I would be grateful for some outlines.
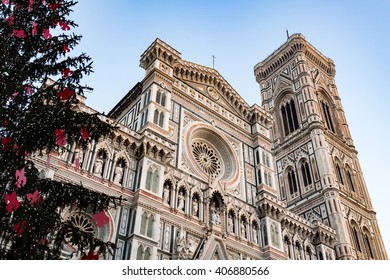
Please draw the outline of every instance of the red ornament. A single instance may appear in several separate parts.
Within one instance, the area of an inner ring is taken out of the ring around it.
[[[36,36],[38,34],[37,29],[38,24],[36,22],[32,22],[32,36]]]
[[[34,0],[29,0],[28,12],[29,11],[30,13],[33,9]]]
[[[57,9],[60,5],[57,3],[53,3],[48,5],[49,9],[53,11],[53,10]]]
[[[55,130],[56,140],[56,144],[60,146],[66,145],[67,143],[66,136],[65,138],[65,133],[64,129],[57,129]]]
[[[70,30],[70,28],[67,22],[63,22],[59,21],[59,26],[60,24],[61,29],[65,31]]]
[[[10,194],[6,194],[4,199],[7,206],[6,207],[8,213],[11,213],[19,208],[20,204],[18,200],[17,199],[16,193],[15,191]]]
[[[25,32],[23,31],[25,30],[15,30],[17,29],[13,30],[13,35],[18,38],[25,38],[26,36]]]
[[[72,96],[74,95],[74,91],[70,90],[67,86],[64,90],[58,93],[57,92],[57,96],[63,101],[66,101],[67,100]]]
[[[104,226],[104,225],[109,223],[109,218],[105,213],[103,209],[99,214],[95,214],[93,217],[94,221],[96,222],[98,227],[100,228]]]
[[[88,254],[83,256],[81,259],[82,260],[99,260],[99,258],[98,254],[94,254],[94,252],[93,251],[89,251],[89,253]]]
[[[41,198],[40,194],[38,190],[35,190],[35,192],[31,194],[27,194],[27,197],[26,195],[28,202],[29,200],[30,206],[32,206],[37,202],[41,202],[42,200],[42,196]]]
[[[80,131],[82,135],[82,139],[85,140],[89,138],[89,133],[87,128],[80,128]]]
[[[9,25],[13,25],[14,23],[14,17],[15,16],[11,15],[10,16],[2,21],[7,22],[8,22]]]
[[[26,92],[26,94],[30,95],[31,93],[32,95],[33,89],[31,85],[27,85],[25,86]]]
[[[2,140],[3,149],[4,151],[8,151],[10,149],[10,145],[12,141],[12,138],[10,137],[3,137]]]
[[[16,186],[17,184],[17,188],[20,188],[25,185],[27,180],[25,176],[25,171],[23,167],[21,170],[16,170],[15,175],[17,181]]]
[[[66,45],[64,45],[63,48],[65,53],[70,52],[70,50],[68,46]]]
[[[62,75],[65,77],[67,77],[73,74],[74,71],[73,71],[68,68],[64,68],[66,69],[61,70]]]
[[[21,221],[23,222],[14,225],[14,231],[16,232],[16,236],[18,237],[22,235],[21,234],[24,232],[26,221],[26,220]]]
[[[8,5],[9,4],[9,0],[2,0],[2,2],[4,5]]]
[[[46,39],[51,39],[52,37],[52,35],[50,33],[50,29],[48,28],[46,29],[44,29],[43,33],[43,37]]]

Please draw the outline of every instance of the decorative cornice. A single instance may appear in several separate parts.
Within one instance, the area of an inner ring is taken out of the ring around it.
[[[309,43],[303,35],[298,33],[290,36],[287,41],[264,60],[254,66],[254,72],[257,82],[259,82],[267,77],[276,71],[280,70],[280,67],[286,63],[298,53],[300,52],[305,54],[305,56],[319,68],[333,78],[335,75],[335,67],[334,63],[332,59],[326,57]]]

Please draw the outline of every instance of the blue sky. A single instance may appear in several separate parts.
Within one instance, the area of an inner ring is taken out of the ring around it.
[[[386,247],[390,251],[390,220],[386,215],[390,213],[390,184],[387,176],[390,172],[390,149],[388,149],[390,112],[389,106],[390,96],[386,85],[389,80],[388,74],[390,37],[390,1],[383,0],[359,1],[256,1],[169,1],[81,0],[71,17],[81,26],[74,31],[84,36],[77,50],[86,52],[94,59],[94,73],[83,81],[95,89],[93,93],[88,95],[87,104],[100,111],[108,113],[113,106],[122,98],[135,83],[142,80],[144,72],[139,66],[139,57],[148,46],[158,37],[182,53],[182,59],[212,67],[212,55],[216,56],[215,67],[249,104],[261,103],[259,89],[253,74],[253,67],[286,41],[286,28],[291,33],[302,33],[310,43],[326,56],[332,58],[336,65],[336,82],[343,104],[369,191],[372,199]]]

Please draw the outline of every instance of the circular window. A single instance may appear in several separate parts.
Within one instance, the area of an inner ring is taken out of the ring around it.
[[[228,187],[230,185],[238,182],[239,176],[238,162],[237,157],[228,140],[213,127],[207,124],[199,122],[191,122],[185,129],[185,135],[184,142],[185,148],[183,153],[186,160],[186,164],[197,174],[207,180],[210,178],[223,182]]]
[[[200,142],[195,140],[192,144],[192,153],[197,163],[205,173],[215,178],[216,177],[220,174],[221,170],[221,165],[220,160],[217,154],[210,146],[205,143]]]
[[[68,218],[68,220],[70,220],[74,226],[83,231],[87,233],[90,233],[95,235],[96,231],[96,228],[94,222],[88,217],[84,215],[77,213],[72,213]]]

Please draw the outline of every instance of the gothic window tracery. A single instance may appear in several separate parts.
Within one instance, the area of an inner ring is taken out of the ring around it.
[[[151,192],[157,193],[158,189],[159,177],[159,170],[154,166],[150,166],[147,172],[146,183],[146,187],[145,185],[146,190],[153,191]]]
[[[335,131],[331,115],[328,103],[327,103],[323,101],[319,102],[321,103],[322,110],[326,125],[326,127],[330,130],[335,133]]]
[[[145,211],[144,211],[142,215],[141,215],[140,234],[144,235],[152,239],[153,235],[154,220],[155,221],[154,215]]]
[[[156,94],[156,102],[162,106],[164,107],[166,102],[166,94],[161,92],[159,89]]]
[[[194,141],[192,144],[192,152],[195,159],[198,164],[204,172],[208,174],[212,177],[214,178],[218,176],[220,174],[221,170],[221,163],[217,153],[208,144],[200,142],[201,141]]]
[[[298,192],[298,186],[294,169],[291,167],[290,167],[287,172],[287,180],[289,188],[290,194],[291,195],[292,195]]]
[[[312,179],[309,165],[307,161],[305,159],[301,164],[301,174],[303,182],[303,185],[306,187],[312,184]]]
[[[285,102],[281,107],[282,121],[284,129],[285,136],[287,136],[294,131],[299,127],[297,114],[294,100],[291,98],[290,100],[286,101]]]

